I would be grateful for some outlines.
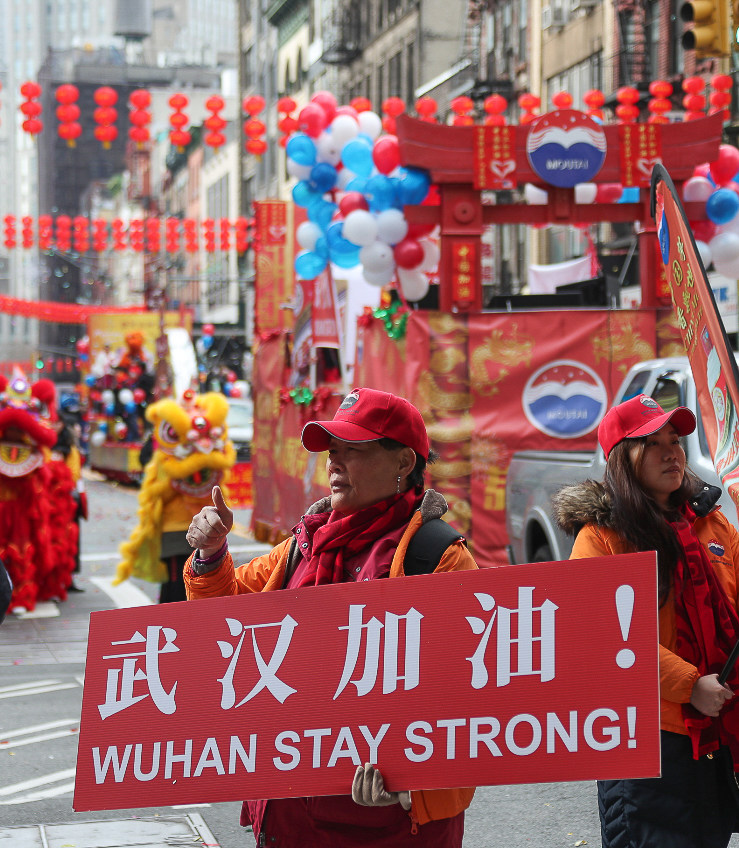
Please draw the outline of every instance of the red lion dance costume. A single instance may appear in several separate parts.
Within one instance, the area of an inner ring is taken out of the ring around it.
[[[56,416],[54,383],[41,379],[31,386],[23,377],[15,377],[10,383],[0,374],[0,555],[11,577],[14,587],[10,609],[33,610],[37,602],[53,599],[65,600],[75,564],[78,541],[78,529],[74,522],[76,506],[73,496],[75,485],[71,472],[64,462],[52,458],[51,450],[58,437],[52,423]]]

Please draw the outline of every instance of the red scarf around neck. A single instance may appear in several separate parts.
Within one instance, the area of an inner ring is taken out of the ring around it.
[[[681,519],[671,523],[684,552],[684,558],[679,561],[675,572],[674,591],[677,633],[677,654],[697,667],[701,676],[714,673],[720,673],[739,635],[739,617],[717,577],[709,559],[693,528],[695,513],[686,505]],[[739,771],[739,697],[735,697],[724,706],[719,716],[715,718],[702,714],[689,703],[683,705],[683,718],[692,741],[695,758],[716,750],[723,744],[730,748],[735,767]],[[728,687],[739,694],[739,669],[736,665],[727,681]]]
[[[337,518],[337,513],[331,512],[326,523],[314,532],[312,542],[312,553],[307,570],[300,583],[299,587],[343,582],[344,561],[372,544],[385,534],[409,522],[413,513],[420,503],[422,493],[420,489],[413,488],[405,492],[394,495],[355,513]]]

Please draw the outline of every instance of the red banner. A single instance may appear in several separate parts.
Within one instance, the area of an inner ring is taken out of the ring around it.
[[[257,334],[277,330],[291,329],[293,325],[293,313],[289,306],[293,301],[295,279],[293,263],[295,250],[294,232],[297,225],[294,203],[277,200],[255,201],[256,233],[255,325]]]
[[[693,374],[707,442],[718,475],[735,503],[739,505],[739,434],[737,430],[739,402],[739,374],[734,354],[730,345],[687,220],[671,179],[663,167],[657,166],[652,177],[652,211],[657,228],[660,250],[670,288],[674,311]]]
[[[334,282],[328,267],[316,277],[313,283],[311,311],[312,335],[312,343],[314,347],[341,348],[340,332],[336,304],[337,300]]]
[[[623,124],[618,127],[621,173],[621,185],[626,186],[649,186],[653,167],[662,160],[662,130],[657,124]]]
[[[478,189],[493,190],[513,189],[517,186],[518,177],[516,170],[516,126],[479,126],[474,128],[474,187]]]
[[[251,462],[236,463],[229,471],[228,480],[228,503],[233,508],[251,508],[253,504],[252,467]]]
[[[76,811],[311,795],[348,794],[357,764],[378,763],[390,790],[657,776],[660,770],[656,560],[654,552],[595,559],[339,585],[101,612],[91,614],[74,801]]]
[[[62,324],[84,324],[91,315],[111,314],[144,313],[146,309],[145,305],[123,307],[108,305],[88,305],[68,304],[58,302],[30,301],[4,295],[0,295],[0,312]]]

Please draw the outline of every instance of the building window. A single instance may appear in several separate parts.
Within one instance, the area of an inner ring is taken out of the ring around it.
[[[384,65],[378,65],[376,72],[376,90],[375,105],[378,112],[385,97]]]
[[[388,92],[390,96],[400,97],[402,93],[401,82],[401,54],[399,52],[390,58],[388,65]]]
[[[414,63],[415,63],[415,44],[409,43],[406,49],[406,87],[405,98],[407,106],[410,107],[414,100],[416,84],[416,79]]]

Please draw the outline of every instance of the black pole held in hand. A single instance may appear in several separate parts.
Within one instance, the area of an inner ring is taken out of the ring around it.
[[[724,686],[739,656],[739,640],[737,640],[718,678],[718,682]]]

